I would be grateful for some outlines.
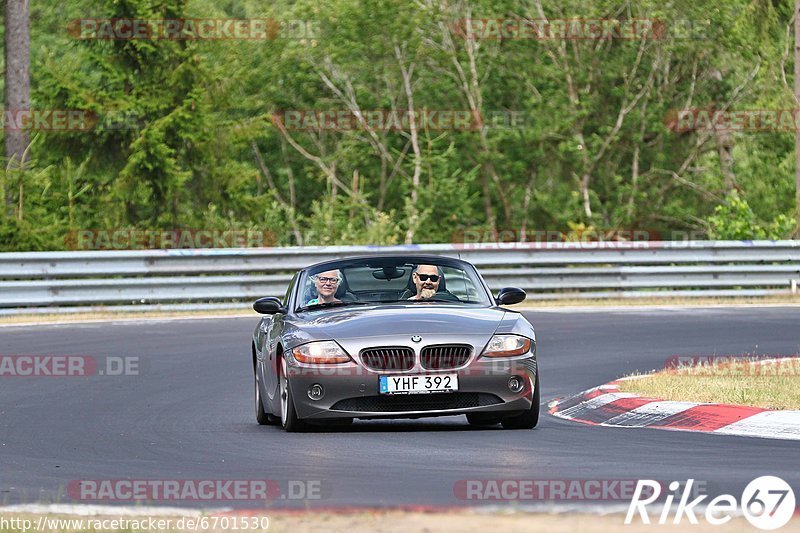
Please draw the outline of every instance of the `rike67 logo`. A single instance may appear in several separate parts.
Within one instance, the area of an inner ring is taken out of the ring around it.
[[[727,494],[719,495],[705,504],[704,519],[712,525],[721,525],[727,523],[737,511],[737,507],[741,504],[741,512],[752,525],[763,530],[775,530],[787,524],[795,512],[795,496],[791,486],[782,479],[774,476],[762,476],[751,481],[745,488],[739,501],[734,496]],[[625,519],[625,524],[631,524],[637,512],[643,524],[651,524],[649,511],[659,511],[657,523],[663,525],[667,523],[673,508],[673,502],[677,501],[672,524],[681,524],[684,517],[693,525],[699,524],[694,510],[709,496],[702,495],[690,501],[693,479],[689,479],[685,484],[674,481],[669,484],[669,492],[663,502],[658,501],[661,495],[661,484],[653,480],[639,480]]]

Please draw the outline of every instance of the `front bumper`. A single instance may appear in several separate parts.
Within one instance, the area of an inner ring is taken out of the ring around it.
[[[455,415],[473,413],[495,413],[499,417],[516,414],[531,408],[537,367],[535,352],[520,357],[505,359],[489,359],[477,358],[464,367],[456,370],[424,371],[423,375],[433,375],[443,373],[457,373],[459,386],[457,392],[387,396],[379,394],[379,376],[384,375],[414,375],[420,372],[370,371],[356,362],[324,368],[319,366],[312,368],[290,363],[288,372],[294,404],[299,418],[309,420],[319,420],[343,418],[412,418]],[[523,378],[524,388],[518,392],[512,392],[508,385],[511,375]],[[307,392],[316,383],[324,388],[324,396],[318,400],[310,399]]]

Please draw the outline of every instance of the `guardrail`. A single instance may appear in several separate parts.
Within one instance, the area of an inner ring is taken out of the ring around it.
[[[800,281],[800,241],[781,241],[713,241],[436,244],[383,247],[365,246],[309,247],[254,249],[213,249],[79,252],[33,252],[0,254],[0,306],[6,314],[17,308],[44,308],[67,311],[94,306],[125,305],[127,309],[157,305],[219,306],[249,302],[264,295],[282,296],[294,270],[322,260],[356,255],[414,253],[459,257],[476,265],[493,291],[505,286],[518,286],[528,291],[529,299],[682,296],[762,295],[795,292]]]

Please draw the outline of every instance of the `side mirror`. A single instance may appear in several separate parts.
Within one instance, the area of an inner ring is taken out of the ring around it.
[[[526,297],[525,291],[519,288],[507,287],[501,289],[497,295],[496,299],[499,304],[504,305],[513,305],[522,302]]]
[[[260,314],[265,314],[286,313],[288,309],[284,308],[279,298],[274,297],[265,297],[257,300],[253,305],[253,309]]]

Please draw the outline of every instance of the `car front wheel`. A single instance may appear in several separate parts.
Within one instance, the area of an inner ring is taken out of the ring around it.
[[[496,417],[489,416],[478,413],[468,414],[466,415],[468,423],[473,426],[480,427],[495,425],[500,423],[500,419]]]
[[[257,374],[254,379],[255,389],[255,404],[256,418],[259,425],[276,425],[279,419],[273,415],[266,412],[263,406],[263,402],[260,391]]]
[[[288,432],[297,432],[307,430],[307,424],[298,418],[296,412],[294,403],[291,392],[291,385],[288,379],[288,367],[285,358],[281,356],[281,369],[279,383],[280,390],[281,416],[281,424],[284,430]]]

